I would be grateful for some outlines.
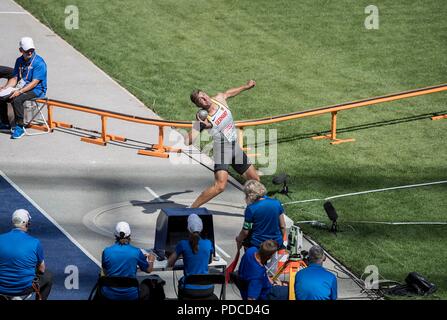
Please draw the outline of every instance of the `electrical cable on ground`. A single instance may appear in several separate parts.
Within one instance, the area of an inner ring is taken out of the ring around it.
[[[294,201],[283,203],[283,206],[288,205],[301,203],[321,201],[325,201],[333,199],[351,196],[360,195],[371,193],[384,192],[384,191],[395,190],[420,187],[432,185],[445,184],[447,183],[447,180],[441,180],[443,181],[439,181],[423,183],[408,185],[392,187],[389,188],[377,189],[370,190],[351,193],[344,194],[328,197],[322,199],[314,198],[316,199],[311,199]]]

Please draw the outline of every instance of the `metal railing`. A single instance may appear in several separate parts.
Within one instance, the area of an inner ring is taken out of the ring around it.
[[[46,99],[39,99],[37,102],[46,104],[48,112],[48,123],[51,130],[57,127],[72,128],[71,124],[55,121],[53,110],[55,108],[63,108],[93,114],[99,116],[101,120],[101,136],[97,138],[90,138],[84,137],[80,139],[85,142],[101,145],[105,145],[110,141],[126,141],[125,137],[113,135],[107,133],[107,120],[111,118],[130,122],[158,126],[158,143],[153,145],[151,149],[142,149],[138,151],[138,154],[168,158],[170,152],[181,152],[180,149],[164,145],[164,127],[187,128],[192,128],[192,121],[175,121],[134,116],[70,103],[56,100]],[[447,84],[438,85],[406,91],[386,95],[338,104],[307,110],[269,117],[249,120],[237,121],[238,135],[239,143],[243,144],[243,131],[245,127],[264,125],[271,124],[330,113],[331,113],[331,130],[329,135],[312,137],[314,139],[330,139],[332,144],[337,144],[350,141],[354,141],[354,139],[337,139],[337,113],[341,111],[393,101],[445,91],[447,91]],[[431,120],[445,119],[447,115],[440,115],[438,116],[433,116]],[[33,128],[40,129],[39,126],[34,125]]]

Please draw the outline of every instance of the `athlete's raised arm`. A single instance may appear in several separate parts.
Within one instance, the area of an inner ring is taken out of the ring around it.
[[[257,84],[254,80],[249,80],[245,85],[238,87],[229,89],[224,92],[220,93],[217,94],[214,98],[225,103],[228,98],[232,98],[233,97],[244,91],[248,90],[252,88]]]

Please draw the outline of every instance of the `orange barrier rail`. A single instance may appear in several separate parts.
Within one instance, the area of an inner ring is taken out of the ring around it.
[[[71,128],[73,126],[67,123],[54,121],[53,107],[56,107],[69,109],[97,115],[101,117],[101,137],[97,138],[81,138],[82,141],[101,145],[105,145],[110,141],[126,141],[125,137],[107,134],[107,119],[112,118],[137,123],[158,126],[159,130],[158,139],[158,143],[154,145],[151,150],[143,149],[137,152],[142,155],[155,156],[165,158],[169,158],[169,152],[181,152],[181,150],[164,145],[164,127],[187,128],[192,128],[192,121],[174,121],[158,119],[140,117],[99,109],[55,100],[45,99],[39,99],[37,102],[46,104],[48,111],[48,121],[51,131],[57,127]],[[243,144],[243,131],[244,127],[263,125],[277,123],[307,117],[331,113],[331,133],[326,136],[321,136],[313,137],[313,139],[330,139],[332,144],[337,144],[350,141],[354,141],[354,139],[337,139],[336,135],[337,117],[338,112],[350,109],[414,97],[438,92],[447,91],[447,84],[440,84],[442,85],[433,86],[381,96],[323,107],[265,118],[241,121],[237,121],[239,143]],[[447,115],[432,116],[432,120],[445,119]],[[34,125],[33,128],[42,129],[41,127]]]
[[[271,124],[296,119],[324,114],[331,113],[331,131],[330,135],[313,137],[314,140],[323,139],[328,139],[332,140],[331,144],[337,144],[345,142],[354,141],[354,139],[346,139],[342,140],[336,138],[337,114],[340,111],[361,107],[387,102],[409,98],[443,91],[447,91],[447,84],[440,84],[442,85],[433,86],[407,91],[381,96],[360,100],[333,105],[309,110],[302,111],[271,117],[237,122],[237,125],[241,131],[239,133],[239,137],[243,136],[242,131],[244,127]],[[432,117],[432,120],[447,118],[447,115]]]
[[[169,152],[181,152],[181,150],[164,145],[164,128],[167,127],[188,128],[192,128],[192,123],[185,121],[167,121],[159,119],[145,118],[90,107],[54,100],[46,99],[48,100],[40,99],[36,102],[46,104],[48,111],[48,123],[52,131],[55,127],[72,128],[73,126],[67,123],[54,121],[53,108],[56,107],[79,111],[97,115],[101,117],[101,137],[97,138],[90,138],[82,137],[81,141],[105,146],[110,141],[118,141],[122,142],[126,141],[126,138],[120,136],[107,134],[107,122],[108,118],[112,118],[137,123],[158,126],[159,130],[158,139],[158,144],[153,145],[152,150],[142,149],[137,152],[142,155],[155,156],[165,158],[169,158]],[[36,129],[40,129],[36,126],[32,127]]]

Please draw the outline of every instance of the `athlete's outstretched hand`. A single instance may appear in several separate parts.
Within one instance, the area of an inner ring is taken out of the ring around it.
[[[253,80],[249,80],[247,83],[248,88],[253,88],[256,84],[257,83]]]

